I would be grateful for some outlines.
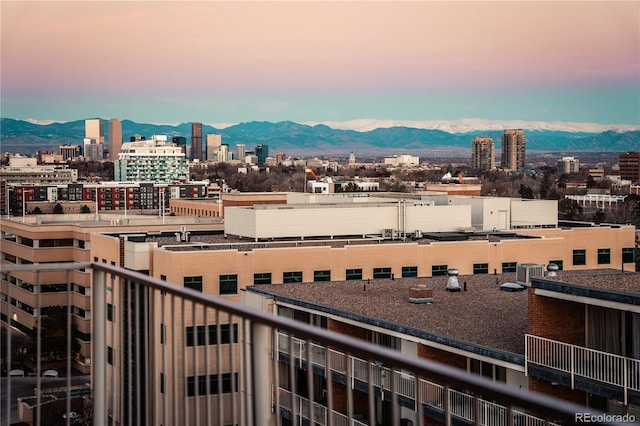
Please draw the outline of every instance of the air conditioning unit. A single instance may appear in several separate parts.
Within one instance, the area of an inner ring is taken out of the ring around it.
[[[394,239],[396,236],[396,230],[394,229],[383,229],[382,233],[382,237],[385,239]]]
[[[416,240],[423,238],[423,235],[421,230],[415,230],[412,237],[415,241]]]
[[[544,277],[544,269],[543,265],[537,264],[526,263],[524,264],[518,264],[516,267],[516,283],[525,285],[530,286],[532,278],[537,277]]]

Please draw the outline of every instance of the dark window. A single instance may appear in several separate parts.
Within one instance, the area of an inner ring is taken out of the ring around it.
[[[271,273],[257,273],[255,274],[254,275],[254,284],[256,285],[260,285],[271,284],[272,279],[271,278]]]
[[[219,280],[220,280],[219,289],[219,294],[222,295],[237,294],[237,275],[220,275]]]
[[[383,267],[381,268],[374,268],[373,271],[373,277],[374,279],[381,278],[391,278],[391,268],[389,267]]]
[[[598,260],[598,264],[610,264],[610,249],[598,249],[597,252]]]
[[[432,276],[446,276],[447,274],[448,269],[448,265],[432,265]]]
[[[486,263],[479,263],[477,264],[473,264],[473,274],[488,274],[488,264]]]
[[[114,307],[112,304],[108,303],[107,304],[107,320],[111,322],[114,322]]]
[[[113,365],[114,365],[113,348],[109,346],[107,348],[107,360],[108,364]]]
[[[164,373],[160,373],[160,392],[163,393],[165,392],[165,377]]]
[[[347,269],[346,272],[346,280],[361,280],[362,278],[362,269]]]
[[[203,288],[203,285],[202,276],[191,276],[187,277],[184,277],[184,287],[193,289],[202,292]]]
[[[225,373],[218,376],[217,374],[209,376],[208,385],[209,385],[207,390],[207,376],[203,375],[197,377],[191,376],[187,377],[187,396],[196,396],[196,379],[198,384],[197,391],[197,395],[206,395],[208,390],[211,395],[219,393],[219,384],[221,382],[222,393],[231,393],[233,390],[238,391],[238,373]]]
[[[166,325],[162,324],[160,324],[160,342],[161,344],[165,344],[166,342]]]
[[[635,249],[633,248],[622,248],[622,263],[634,263],[635,261]]]
[[[402,276],[403,278],[416,277],[418,276],[418,267],[416,266],[404,266],[406,267],[402,267]]]
[[[577,249],[579,250],[573,250],[573,265],[576,266],[582,265],[586,265],[586,250],[582,249]]]
[[[563,261],[561,260],[551,260],[549,261],[550,265],[552,263],[557,265],[558,266],[558,270],[563,270]]]
[[[186,346],[194,346],[194,338],[195,340],[195,345],[200,346],[205,345],[205,326],[200,326],[194,327],[189,325],[186,329]]]
[[[330,281],[331,279],[331,271],[329,270],[321,270],[319,271],[314,271],[314,281],[318,282],[319,281]]]
[[[166,278],[166,275],[161,274],[160,276],[160,280],[164,281],[168,280]]]
[[[509,273],[516,272],[517,262],[502,262],[502,273]]]
[[[302,282],[302,277],[303,275],[301,271],[297,271],[295,272],[284,272],[283,275],[283,283],[298,283]]]
[[[238,324],[220,324],[220,339],[218,339],[218,329],[217,325],[209,325],[209,344],[221,344],[238,343]]]

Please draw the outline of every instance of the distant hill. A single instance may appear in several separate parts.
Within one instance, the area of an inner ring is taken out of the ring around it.
[[[216,133],[222,135],[222,141],[233,150],[236,144],[244,143],[249,151],[257,144],[268,144],[271,155],[279,151],[292,155],[346,155],[351,151],[364,155],[382,155],[410,153],[416,155],[426,155],[436,151],[469,156],[471,141],[475,135],[492,136],[496,144],[496,150],[500,150],[502,131],[495,130],[460,133],[450,133],[439,130],[430,130],[407,127],[380,128],[364,132],[336,129],[323,125],[310,126],[289,121],[275,123],[252,121],[220,129],[203,124],[203,133]],[[30,155],[40,149],[55,149],[62,144],[82,144],[84,136],[84,120],[42,125],[9,118],[0,118],[0,148],[2,152],[17,152]],[[570,132],[525,129],[527,151],[603,151],[620,152],[640,149],[640,131],[631,131],[620,133],[609,131],[600,133]],[[158,125],[122,120],[124,142],[134,135],[151,136],[155,134],[165,134],[169,136],[184,136],[190,140],[191,122],[177,125]]]

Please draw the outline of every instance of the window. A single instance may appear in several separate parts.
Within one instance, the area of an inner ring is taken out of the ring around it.
[[[586,265],[586,250],[582,249],[577,249],[579,250],[573,250],[573,265],[575,266]]]
[[[558,266],[558,270],[563,270],[563,261],[561,260],[550,260],[549,263],[550,264],[552,263],[557,265]]]
[[[473,274],[488,274],[488,264],[486,263],[480,263],[476,264],[473,264]]]
[[[195,326],[189,326],[185,328],[186,336],[186,346],[199,346],[221,344],[238,343],[238,324],[220,324],[220,338],[218,338],[218,326],[214,324],[207,326],[208,332],[205,332],[205,325]]]
[[[233,274],[234,275],[220,275],[219,290],[219,294],[222,295],[237,294],[237,275]]]
[[[507,273],[516,272],[517,262],[502,262],[502,273]]]
[[[329,270],[322,270],[318,271],[314,271],[314,280],[315,282],[324,281],[331,281],[331,271]]]
[[[166,342],[166,325],[162,324],[160,324],[160,342],[161,344],[165,344]]]
[[[302,273],[301,271],[298,271],[294,272],[284,272],[283,275],[283,283],[295,283],[302,282]]]
[[[209,375],[207,381],[207,376],[203,375],[197,377],[191,376],[187,377],[187,396],[196,396],[196,380],[198,384],[197,389],[197,395],[211,395],[218,394],[221,386],[222,393],[230,393],[234,391],[238,392],[238,373],[225,373],[220,375],[215,374],[213,375]]]
[[[480,375],[499,382],[506,382],[506,368],[489,363],[474,359],[469,359],[469,372],[473,374]]]
[[[347,269],[346,272],[346,280],[361,280],[362,278],[362,269]]]
[[[391,278],[391,268],[389,267],[383,267],[381,268],[374,268],[373,271],[373,277],[374,279],[381,278]]]
[[[107,304],[107,321],[112,322],[114,322],[114,307],[112,304],[108,303]]]
[[[160,276],[160,280],[165,281],[167,280],[166,275],[161,274]]]
[[[260,285],[271,284],[271,273],[257,273],[255,274],[254,275],[254,284],[256,285]]]
[[[203,288],[203,285],[202,276],[191,276],[187,277],[184,277],[184,287],[189,288],[202,292]]]
[[[634,263],[635,261],[635,249],[633,248],[622,248],[622,263]]]
[[[160,375],[160,392],[163,393],[165,392],[165,377],[164,373],[161,372]]]
[[[432,276],[446,276],[447,274],[448,269],[448,265],[433,265],[432,268]]]
[[[407,267],[402,267],[402,276],[403,278],[416,277],[418,276],[418,270],[417,266],[405,266]]]
[[[599,249],[597,250],[597,254],[598,264],[610,264],[610,249],[606,248],[608,249]]]
[[[108,364],[113,365],[114,365],[113,348],[109,346],[107,346],[107,360]]]

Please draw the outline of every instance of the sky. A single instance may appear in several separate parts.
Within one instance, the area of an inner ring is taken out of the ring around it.
[[[128,119],[147,123],[176,123],[196,121],[222,126],[247,121],[294,121],[302,123],[330,123],[337,128],[364,123],[433,122],[459,120],[520,120],[524,121],[623,124],[640,128],[640,1],[391,1],[256,1],[179,1],[1,1],[0,98],[1,116],[22,119],[68,121],[93,117]]]

